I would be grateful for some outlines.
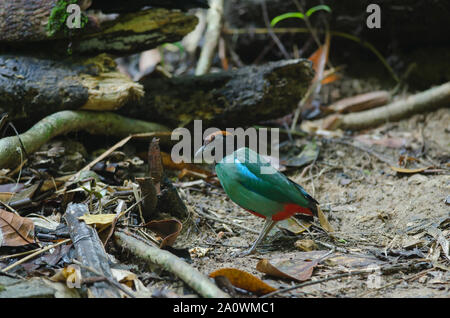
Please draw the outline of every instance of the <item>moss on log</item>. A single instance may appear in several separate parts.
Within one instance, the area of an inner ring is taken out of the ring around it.
[[[153,48],[165,43],[178,41],[194,29],[197,23],[197,17],[178,11],[173,11],[161,8],[152,8],[147,10],[121,15],[113,20],[105,21],[99,24],[92,22],[82,29],[70,30],[70,32],[56,32],[55,36],[49,37],[48,31],[42,26],[33,29],[34,24],[47,25],[52,6],[47,5],[45,13],[41,9],[29,5],[18,11],[16,7],[5,6],[2,8],[0,3],[0,9],[5,10],[0,19],[0,43],[2,52],[14,52],[38,54],[43,54],[56,58],[67,57],[71,55],[96,55],[102,53],[108,53],[118,55],[127,55]],[[5,21],[10,19],[6,12],[14,16],[14,25],[7,25]],[[47,0],[40,0],[46,4]],[[34,15],[39,12],[38,18]],[[48,4],[53,1],[48,0]]]
[[[172,126],[187,126],[195,119],[202,119],[205,125],[213,125],[220,127],[247,126],[258,122],[283,116],[295,109],[298,102],[304,95],[313,77],[313,72],[309,61],[302,59],[273,62],[258,66],[249,66],[233,71],[214,73],[201,76],[187,76],[169,79],[165,78],[148,78],[141,81],[145,91],[144,98],[138,103],[125,105],[119,112],[128,116],[148,120],[163,122]]]

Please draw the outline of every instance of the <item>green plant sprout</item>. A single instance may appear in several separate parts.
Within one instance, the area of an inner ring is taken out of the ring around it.
[[[400,80],[393,70],[389,65],[386,60],[383,56],[370,42],[364,41],[353,35],[348,33],[337,31],[330,31],[330,35],[342,37],[358,43],[363,46],[370,50],[382,63],[391,75],[394,80],[398,83]],[[309,17],[314,13],[321,10],[326,11],[331,13],[331,8],[326,5],[319,5],[309,9],[305,14],[298,12],[289,12],[278,16],[272,19],[271,26],[273,27],[279,22],[289,18],[298,18],[304,20]],[[297,29],[301,32],[308,33],[312,31],[308,29]],[[276,32],[276,29],[273,30]]]
[[[185,51],[185,49],[183,45],[179,40],[178,42],[170,43],[166,43],[159,46],[158,49],[160,51],[161,59],[161,66],[165,67],[163,66],[165,65],[164,54],[164,49],[168,49],[169,50],[174,51],[173,48],[179,49],[178,50],[180,54],[183,54]]]
[[[308,10],[305,14],[300,12],[289,12],[278,16],[272,19],[271,24],[272,27],[276,25],[279,22],[284,20],[288,18],[294,18],[305,19],[305,16],[309,17],[314,13],[321,10],[326,11],[331,13],[331,9],[329,6],[325,5],[320,5],[312,7]]]

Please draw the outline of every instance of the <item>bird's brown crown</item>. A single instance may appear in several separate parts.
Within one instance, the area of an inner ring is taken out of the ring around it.
[[[212,142],[216,137],[216,136],[220,135],[225,137],[226,136],[231,136],[232,134],[226,131],[215,131],[207,136],[204,140],[204,145],[206,145]]]

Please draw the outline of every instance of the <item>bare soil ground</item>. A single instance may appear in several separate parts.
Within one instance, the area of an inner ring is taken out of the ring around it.
[[[288,293],[280,294],[279,297],[449,297],[450,261],[439,248],[439,244],[430,234],[430,227],[438,228],[448,241],[450,231],[448,222],[450,207],[446,201],[449,195],[450,183],[448,169],[437,173],[398,174],[372,154],[381,154],[395,163],[401,155],[420,155],[419,166],[437,166],[441,163],[448,163],[450,152],[450,109],[446,108],[426,115],[419,115],[397,123],[388,123],[381,127],[361,133],[362,137],[380,141],[372,145],[361,143],[369,152],[355,147],[330,141],[321,143],[320,155],[310,171],[302,174],[303,168],[290,170],[286,173],[317,199],[335,231],[334,240],[317,227],[296,235],[275,227],[255,255],[240,257],[232,255],[250,245],[258,235],[233,225],[237,224],[259,231],[263,225],[263,220],[241,209],[232,202],[220,187],[195,187],[181,189],[192,211],[201,211],[205,215],[193,214],[191,226],[178,241],[178,247],[196,247],[203,251],[204,256],[194,257],[194,267],[207,274],[221,268],[231,267],[241,269],[258,277],[275,287],[288,287],[295,283],[290,280],[271,277],[256,270],[256,264],[262,259],[294,257],[302,252],[293,245],[296,240],[309,239],[329,244],[328,248],[319,243],[318,249],[330,250],[330,246],[340,247],[350,255],[362,255],[370,259],[358,267],[350,262],[336,263],[324,261],[316,267],[312,276],[311,281],[374,265],[386,266],[411,262],[416,264],[415,268],[376,273],[377,277],[368,275],[354,275],[300,288]],[[386,147],[386,143],[402,140],[402,144],[392,148]],[[435,264],[433,268],[421,267],[420,262]],[[204,216],[208,215],[225,221],[221,222]],[[370,284],[369,279],[377,279],[377,285]],[[238,293],[236,297],[244,297],[246,293]]]

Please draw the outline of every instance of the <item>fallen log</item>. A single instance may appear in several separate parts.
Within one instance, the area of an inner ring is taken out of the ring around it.
[[[96,55],[102,53],[109,53],[117,55],[127,55],[157,47],[162,44],[178,41],[194,29],[197,23],[197,17],[178,11],[173,11],[161,8],[155,8],[121,15],[113,20],[109,19],[102,21],[94,16],[80,28],[69,29],[65,23],[53,23],[58,26],[48,28],[48,24],[57,19],[53,17],[54,10],[58,8],[57,0],[21,0],[17,1],[0,1],[0,43],[2,52],[18,52],[36,54],[41,53],[58,59],[76,55]],[[65,12],[65,6],[58,9]]]
[[[0,139],[0,168],[12,168],[19,165],[25,158],[25,154],[22,148],[22,143],[27,154],[31,154],[37,150],[45,143],[56,136],[70,132],[83,130],[92,134],[109,135],[121,137],[127,136],[131,134],[147,132],[166,132],[170,129],[162,125],[133,119],[127,118],[113,113],[105,112],[79,111],[71,111],[67,110],[53,114],[41,120],[28,130],[18,136],[11,136]]]
[[[134,0],[130,1],[116,0],[95,0],[89,8],[91,9],[100,10],[105,13],[130,12],[137,11],[146,6],[167,8],[168,9],[176,9],[187,10],[193,8],[208,8],[208,0]]]
[[[103,54],[94,58],[81,61],[71,64],[63,62],[24,56],[0,55],[0,113],[8,113],[10,120],[25,119],[32,121],[37,121],[45,116],[61,110],[83,109],[106,110],[114,110],[126,103],[136,102],[144,94],[142,86],[116,70],[116,65],[113,59],[107,55]]]
[[[161,122],[174,127],[188,125],[196,119],[202,119],[204,124],[221,128],[252,125],[261,121],[281,117],[291,112],[295,109],[298,102],[306,92],[313,77],[313,72],[310,62],[304,59],[296,59],[273,62],[257,66],[247,66],[237,70],[214,73],[201,76],[186,76],[174,78],[156,78],[148,77],[140,81],[145,91],[144,97],[137,103],[128,103],[118,112],[131,117]]]
[[[158,265],[164,269],[176,275],[203,297],[220,298],[230,297],[226,293],[221,290],[207,277],[194,268],[189,265],[178,257],[167,251],[144,243],[122,232],[116,231],[114,235],[115,241],[120,247],[130,252],[146,262],[150,265]]]
[[[407,118],[414,114],[435,110],[440,107],[450,107],[450,81],[444,84],[410,96],[408,98],[396,101],[384,106],[360,112],[343,115],[332,115],[333,117],[327,118],[324,122],[327,126],[322,128],[334,130],[339,128],[345,130],[359,130],[377,126],[390,121],[397,121],[404,118]]]
[[[85,214],[89,214],[89,210],[86,204],[76,204],[70,203],[67,208],[64,217],[68,225],[70,236],[75,247],[76,255],[77,260],[86,267],[92,268],[97,272],[111,280],[115,281],[109,263],[107,255],[95,229],[78,219]],[[97,281],[88,287],[88,296],[94,298],[120,298],[120,294],[117,289],[111,286],[108,282],[102,281]],[[96,276],[92,272],[87,270],[82,267],[81,271],[83,279]]]

